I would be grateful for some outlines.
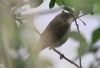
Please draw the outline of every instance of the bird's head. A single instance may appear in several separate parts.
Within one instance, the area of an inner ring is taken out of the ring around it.
[[[68,18],[72,17],[72,15],[69,11],[63,10],[61,14],[63,16],[66,18]]]
[[[74,20],[73,16],[69,11],[63,10],[61,14],[61,15],[66,22],[68,25],[68,23],[71,24]]]

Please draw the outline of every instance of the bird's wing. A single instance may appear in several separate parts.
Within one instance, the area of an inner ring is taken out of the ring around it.
[[[37,46],[40,46],[41,50],[53,44],[57,39],[56,37],[57,37],[56,33],[55,33],[58,28],[60,25],[59,23],[61,23],[61,19],[56,19],[60,17],[58,16],[56,16],[48,25],[44,31],[43,33],[42,33]],[[58,22],[57,23],[57,21],[58,21]]]

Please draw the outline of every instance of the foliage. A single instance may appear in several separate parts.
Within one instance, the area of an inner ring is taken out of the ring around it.
[[[94,56],[95,59],[92,63],[91,61],[90,68],[96,68],[100,67],[99,62],[100,64],[100,58],[97,56],[96,55],[100,49],[100,45],[96,45],[95,46],[96,42],[100,41],[100,27],[98,27],[98,28],[94,30],[92,34],[92,38],[90,43],[87,42],[84,36],[82,36],[82,34],[77,33],[79,32],[72,32],[70,33],[70,37],[74,39],[79,42],[80,42],[80,46],[77,48],[77,52],[78,54],[76,58],[74,59],[78,59],[81,55],[82,57],[90,53],[92,53]],[[95,65],[96,64],[98,65]]]
[[[98,28],[93,32],[92,37],[92,44],[95,44],[100,38],[100,34],[99,36],[100,32],[100,27]]]
[[[70,37],[74,39],[80,43],[80,45],[78,49],[77,50],[78,55],[81,56],[82,56],[86,53],[87,53],[88,48],[89,46],[85,38],[83,37],[85,36],[81,36],[83,35],[78,33],[78,32],[72,32],[68,35],[70,35]]]
[[[40,67],[38,67],[37,62],[40,63],[40,64],[41,68],[47,68],[49,67],[53,68],[53,64],[49,60],[45,60],[42,62],[37,61],[38,58],[36,54],[33,50],[35,46],[36,45],[39,38],[39,35],[36,30],[34,26],[35,25],[32,25],[33,20],[27,19],[28,15],[22,15],[21,13],[23,10],[21,8],[26,5],[30,5],[32,8],[36,8],[37,7],[43,3],[43,0],[0,0],[0,66],[1,64],[5,67],[4,68],[40,68]],[[80,11],[84,14],[93,14],[100,13],[100,7],[99,9],[100,4],[100,0],[50,0],[49,7],[51,10],[55,5],[55,4],[59,5],[59,7],[63,6],[68,7],[70,7]],[[83,35],[76,32],[75,31],[70,33],[70,37],[74,39],[79,42],[80,42],[81,46],[79,46],[77,50],[78,56],[83,56],[87,54],[88,53],[93,53],[95,55],[98,51],[100,49],[99,47],[95,45],[98,40],[99,42],[100,38],[100,27],[99,27],[93,31],[91,41],[89,44]],[[96,60],[95,61],[100,63],[100,58],[96,57],[95,56]],[[91,68],[93,67],[93,63],[90,64]],[[25,52],[25,54],[22,53]],[[97,60],[98,58],[99,60]],[[94,68],[96,68],[95,66]],[[82,5],[79,5],[80,4]]]
[[[98,12],[99,14],[100,10],[99,7],[100,3],[99,0],[51,0],[50,4],[49,5],[50,8],[53,8],[55,4],[55,3],[59,5],[60,6],[64,6],[74,8],[79,10],[83,12],[83,14],[90,14],[88,13],[93,14]],[[82,5],[79,5],[80,4]]]
[[[22,0],[0,0],[0,66],[4,66],[0,68],[38,68],[36,64],[37,64],[37,59],[38,59],[37,55],[33,50],[36,44],[39,37],[39,36],[36,32],[35,27],[32,25],[33,21],[34,20],[32,20],[26,15],[21,15],[21,13],[23,10],[21,8],[26,5],[27,5],[31,4],[30,5],[35,2],[34,8],[35,7],[36,7],[42,3],[42,0],[38,1],[40,0],[31,0],[31,2],[26,1]],[[45,65],[41,67],[41,68],[43,67],[44,68],[46,63],[47,66],[46,67],[51,66],[53,68],[52,65],[50,65],[51,62],[45,60],[45,62],[40,63],[43,64]],[[38,62],[40,62],[39,59]]]

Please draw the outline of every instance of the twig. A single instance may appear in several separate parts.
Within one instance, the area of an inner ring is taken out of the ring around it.
[[[77,27],[78,32],[80,33],[79,26],[77,23],[76,19],[72,13],[70,13],[74,19],[75,23]]]
[[[79,62],[80,66],[76,65],[78,64],[72,63],[74,62],[70,60],[70,61],[68,60],[70,59],[68,59],[62,54],[58,51],[59,52],[56,51],[58,54],[63,56],[63,58],[76,66],[79,68],[82,68],[81,59],[81,58],[80,56]],[[82,15],[76,18],[74,17],[73,13],[70,12],[70,13],[74,19],[75,23],[77,27],[78,32],[80,33],[79,26],[77,23],[76,19],[85,15]],[[86,25],[85,22],[80,19],[84,25]]]
[[[82,15],[75,18],[78,19],[86,26],[86,23],[81,19],[79,18],[82,17],[86,15],[88,14],[86,14],[84,15]]]
[[[80,62],[78,63],[80,64],[80,68],[82,68],[82,60],[80,56],[80,60],[79,58]]]
[[[64,59],[74,65],[78,68],[80,68],[76,63],[69,59],[64,56],[65,55],[59,52],[59,51],[54,48],[53,47],[53,51],[54,51],[60,55],[60,59]]]
[[[79,61],[80,68],[82,68],[82,65],[81,60],[82,60],[80,56]],[[79,25],[78,25],[76,21],[75,23],[77,27],[77,29],[80,35]],[[84,25],[86,25],[85,22],[80,19]]]
[[[78,17],[76,18],[74,16],[72,13],[70,13],[74,19],[75,21],[75,23],[77,27],[78,32],[80,33],[79,26],[77,23],[76,19],[77,19],[78,18],[81,20],[84,25],[86,25],[84,21],[83,21]],[[80,56],[79,63],[80,66],[77,67],[82,68],[81,58]],[[83,15],[79,17],[81,17],[85,15]]]
[[[76,21],[75,23],[77,27],[77,29],[80,35],[79,25],[78,25]],[[81,58],[81,56],[79,60],[80,68],[82,68]],[[83,24],[85,25],[84,21]],[[82,21],[81,18],[80,20]]]
[[[78,25],[76,21],[75,23],[77,27],[77,29],[80,35],[79,25]],[[80,68],[82,68],[81,58],[81,56],[79,60]]]
[[[80,33],[79,26],[76,21],[75,23],[77,27],[78,32]]]
[[[78,18],[82,23],[86,26],[86,24],[82,19]]]

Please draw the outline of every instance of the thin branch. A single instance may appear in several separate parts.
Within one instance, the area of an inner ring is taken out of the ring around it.
[[[79,65],[80,63],[80,68],[82,68],[82,58],[80,57],[79,61],[80,59]]]
[[[82,19],[78,18],[82,23],[86,26],[86,24]]]
[[[78,68],[82,68],[81,58],[80,56],[79,62],[80,66],[79,66],[72,61],[67,58],[62,54],[58,51],[58,53],[57,50],[53,50],[55,51],[60,55],[63,56],[59,58],[63,58],[73,64]],[[75,18],[75,15],[74,17],[73,13],[70,12],[70,13],[74,19],[75,23],[77,27],[78,32],[80,33],[79,26],[77,23],[76,19],[80,17]],[[84,25],[86,25],[85,22],[80,19]],[[81,17],[84,15],[80,16]]]
[[[59,51],[54,48],[53,47],[53,51],[54,51],[60,55],[60,59],[64,59],[74,65],[78,68],[80,68],[76,63],[69,59],[64,56],[65,55],[59,52]]]
[[[80,56],[79,61],[80,68],[82,68],[82,60],[81,62],[82,58]],[[79,25],[78,25],[76,21],[75,23],[77,27],[77,29],[80,35]],[[86,24],[86,23],[79,18],[82,22],[85,26]],[[81,44],[80,43],[80,45],[81,45]]]
[[[79,26],[77,23],[76,19],[72,13],[70,13],[74,19],[75,23],[77,27],[78,32],[80,33]]]
[[[84,14],[84,15],[79,16],[75,19],[79,19],[86,27],[86,23],[81,19],[79,18],[82,17],[88,14]]]
[[[75,23],[77,27],[78,32],[80,33],[79,26],[76,21]]]
[[[80,35],[79,25],[78,25],[76,21],[75,23],[77,27],[77,29]],[[82,68],[81,58],[80,56],[79,62],[80,68]],[[81,19],[79,20],[81,20],[83,24],[85,24]]]
[[[80,33],[79,26],[77,23],[76,19],[78,18],[75,18],[73,14],[71,12],[71,14],[75,21],[75,23],[77,27],[78,32]],[[82,68],[82,65],[81,60],[82,60],[80,56],[79,62],[79,66],[80,64],[79,68]],[[85,26],[86,25],[84,21],[83,21],[78,17],[82,22]],[[84,15],[80,16],[81,17]]]

